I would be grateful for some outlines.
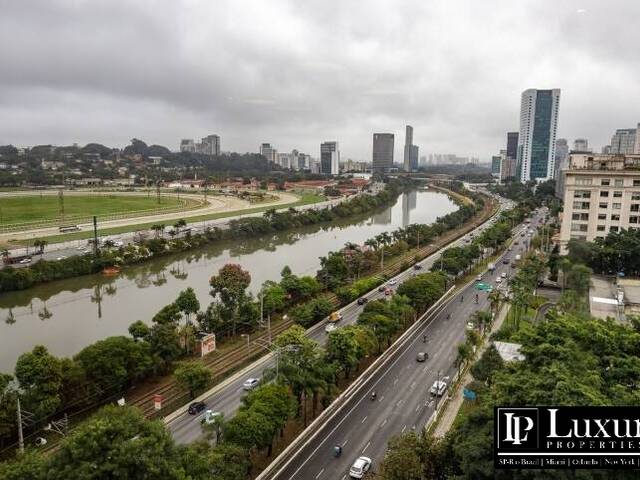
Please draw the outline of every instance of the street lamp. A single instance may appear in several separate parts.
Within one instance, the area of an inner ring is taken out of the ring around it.
[[[248,334],[241,334],[242,339],[243,338],[246,338],[247,344],[247,350],[249,350],[250,346],[250,335]]]

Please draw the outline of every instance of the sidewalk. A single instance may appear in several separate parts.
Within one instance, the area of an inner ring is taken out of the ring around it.
[[[455,391],[451,393],[449,400],[445,405],[444,410],[440,413],[438,422],[433,432],[434,438],[443,438],[452,426],[459,410],[464,401],[462,390],[473,378],[469,369],[467,369],[457,387]],[[501,309],[492,327],[491,331],[487,336],[485,341],[479,350],[475,358],[479,359],[490,344],[488,337],[493,333],[499,330],[505,319],[509,310],[508,305],[505,304]]]

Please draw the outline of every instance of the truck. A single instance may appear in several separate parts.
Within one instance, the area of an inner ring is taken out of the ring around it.
[[[488,267],[488,271],[492,272],[495,271],[495,267],[496,268],[494,263],[489,263]]]
[[[339,322],[343,317],[342,313],[336,311],[332,313],[331,314],[328,319],[328,322],[333,323]]]

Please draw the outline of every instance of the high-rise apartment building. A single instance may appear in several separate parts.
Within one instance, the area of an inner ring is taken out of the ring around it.
[[[598,237],[604,237],[610,232],[618,232],[623,229],[640,229],[640,154],[625,154],[609,155],[586,153],[570,153],[568,166],[563,172],[565,182],[564,199],[564,211],[560,235],[560,243],[562,252],[566,251],[567,242],[571,239],[580,239],[591,241]]]
[[[219,156],[221,151],[220,136],[216,135],[209,135],[201,139],[201,143],[197,145],[197,149],[198,153],[202,153],[208,155]]]
[[[186,152],[195,153],[196,151],[196,147],[195,143],[193,139],[182,139],[180,143],[180,152]]]
[[[337,175],[339,172],[339,168],[340,156],[338,142],[336,141],[329,141],[321,143],[320,153],[321,173],[326,174]]]
[[[611,140],[611,147],[608,153],[615,154],[625,154],[640,153],[640,146],[638,143],[637,133],[638,129],[617,129]]]
[[[275,163],[277,163],[277,150],[273,147],[272,147],[270,143],[262,143],[260,147],[260,154],[265,157],[268,161]]]
[[[387,174],[393,165],[394,151],[394,134],[388,133],[373,133],[373,140],[372,167],[372,173],[377,174]]]
[[[505,180],[513,179],[517,177],[517,164],[516,159],[505,155],[501,159],[500,181],[507,181]]]
[[[409,172],[418,170],[418,160],[419,150],[417,145],[413,145],[413,127],[407,124],[406,129],[405,137],[404,156],[404,160],[403,167],[405,171]]]
[[[521,99],[520,126],[517,157],[519,178],[523,183],[531,180],[542,181],[553,178],[555,167],[555,147],[558,119],[560,95],[560,89],[543,90],[533,89],[523,91]]]

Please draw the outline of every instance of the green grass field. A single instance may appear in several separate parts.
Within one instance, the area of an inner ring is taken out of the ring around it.
[[[247,209],[194,216],[185,218],[188,224],[194,223],[200,221],[236,216],[242,214],[262,212],[272,208],[294,207],[324,201],[327,197],[313,193],[306,192],[295,194],[299,197],[297,201],[289,204],[275,205],[265,205]],[[150,222],[111,228],[98,228],[98,233],[100,236],[109,235],[113,235],[140,230],[148,229],[157,222]],[[92,238],[93,234],[91,231],[83,231],[79,232],[41,237],[47,240],[50,244],[59,242]],[[33,239],[29,240],[10,240],[9,243],[14,246],[24,246],[33,244]],[[167,221],[166,224],[171,226],[171,221]]]
[[[187,202],[172,196],[161,197],[159,205],[156,196],[100,195],[65,195],[63,200],[64,210],[64,215],[62,215],[60,202],[57,195],[30,195],[26,196],[6,197],[0,198],[0,225],[5,225],[42,222],[65,222],[74,223],[73,219],[88,218],[95,215],[99,217],[114,214],[132,214],[139,211],[148,211],[174,208],[187,207]]]

